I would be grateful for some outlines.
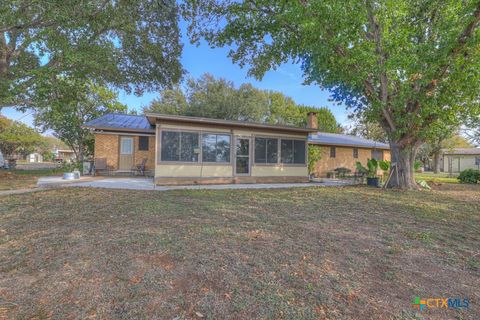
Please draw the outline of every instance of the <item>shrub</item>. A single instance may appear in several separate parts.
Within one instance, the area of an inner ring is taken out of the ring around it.
[[[414,171],[417,172],[419,172],[423,164],[421,161],[416,160],[414,163],[413,168],[414,166]]]
[[[356,165],[356,169],[358,173],[366,174],[368,178],[372,178],[377,177],[377,172],[379,164],[379,162],[375,159],[368,159],[367,162],[367,167],[364,167],[361,163],[357,161],[355,165]]]
[[[462,183],[476,183],[480,182],[480,170],[471,169],[467,169],[463,171],[462,171],[458,177],[458,180]]]
[[[386,160],[381,160],[380,162],[379,160],[379,165],[380,169],[384,171],[388,171],[390,169],[391,163],[390,161]]]
[[[313,174],[315,170],[315,166],[317,162],[321,159],[322,155],[322,152],[321,147],[313,145],[308,145],[308,170],[309,174]]]
[[[373,178],[377,177],[377,173],[378,167],[379,165],[377,160],[375,159],[369,159],[367,160],[368,176],[369,178]]]
[[[337,168],[333,171],[336,171],[340,177],[345,177],[347,173],[348,174],[351,173],[351,170],[347,168],[343,167],[338,167],[340,168]]]
[[[363,166],[358,160],[355,164],[356,168],[356,171],[361,174],[366,174],[364,175],[368,174],[368,169]]]
[[[67,172],[72,172],[77,169],[80,171],[82,171],[82,163],[78,162],[69,162],[67,163],[63,163],[62,166],[62,171]]]

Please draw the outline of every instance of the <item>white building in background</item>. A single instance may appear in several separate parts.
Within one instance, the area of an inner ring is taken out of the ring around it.
[[[440,159],[441,171],[446,172],[458,173],[464,170],[469,169],[480,169],[480,148],[456,148],[452,149],[446,149],[442,150],[442,155]]]
[[[71,162],[76,160],[76,158],[75,154],[73,150],[63,149],[55,149],[54,154],[55,152],[55,161],[58,162]]]
[[[30,163],[34,163],[43,162],[43,156],[39,153],[32,153],[28,155],[26,160]]]
[[[2,153],[0,149],[0,166],[1,168],[4,164],[4,158]]]

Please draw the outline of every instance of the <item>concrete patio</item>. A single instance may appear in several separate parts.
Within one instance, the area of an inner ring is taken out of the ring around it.
[[[97,188],[120,189],[143,190],[153,190],[164,191],[173,190],[192,189],[196,190],[205,189],[219,190],[226,189],[269,189],[282,188],[305,187],[312,187],[341,186],[352,185],[351,181],[324,179],[320,181],[305,183],[287,183],[265,184],[234,184],[212,185],[194,185],[172,186],[155,186],[152,178],[134,177],[83,177],[79,180],[64,180],[60,177],[43,177],[38,180],[37,187],[90,187]]]

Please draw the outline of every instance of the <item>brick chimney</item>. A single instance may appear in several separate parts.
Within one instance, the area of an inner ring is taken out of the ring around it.
[[[307,117],[307,127],[313,129],[318,129],[317,113],[315,112],[308,112]]]

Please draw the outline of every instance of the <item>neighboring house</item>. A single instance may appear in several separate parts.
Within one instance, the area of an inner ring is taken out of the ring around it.
[[[0,167],[3,167],[5,161],[1,150],[0,151]]]
[[[480,148],[455,148],[453,149],[443,149],[441,154],[440,161],[440,165],[441,171],[446,172],[453,172],[457,173],[462,171],[466,169],[480,169]]]
[[[55,161],[58,162],[71,162],[75,160],[76,158],[75,154],[73,150],[63,149],[56,149],[54,150],[55,156]]]
[[[85,127],[91,129],[95,136],[95,144],[94,155],[95,159],[104,158],[111,172],[128,172],[135,166],[146,160],[146,168],[154,176],[156,184],[179,184],[300,182],[308,181],[307,156],[307,142],[308,134],[317,130],[310,128],[301,128],[246,122],[149,113],[145,116],[118,114],[108,114],[86,123]]]
[[[309,143],[322,147],[322,156],[321,160],[317,162],[315,170],[315,175],[321,177],[326,177],[329,173],[340,167],[347,168],[353,172],[357,169],[355,165],[358,160],[365,167],[368,159],[387,160],[391,160],[389,144],[387,144],[350,135],[318,132],[309,136]]]
[[[26,158],[27,162],[34,163],[43,162],[43,156],[39,153],[32,153],[28,155],[27,156]]]

